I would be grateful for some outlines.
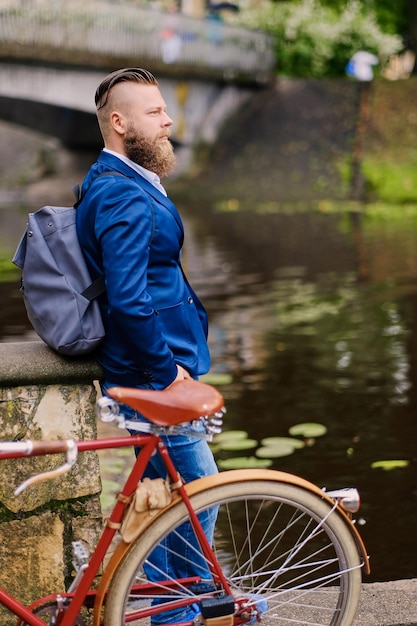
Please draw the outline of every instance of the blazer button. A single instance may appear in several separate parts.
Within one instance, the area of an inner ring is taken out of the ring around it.
[[[193,299],[190,295],[188,298],[188,302],[189,304],[193,304]]]

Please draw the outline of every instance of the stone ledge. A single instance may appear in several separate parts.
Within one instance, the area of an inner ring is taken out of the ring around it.
[[[366,583],[362,585],[360,601],[358,611],[352,626],[417,626],[417,579],[373,583]],[[275,626],[276,620],[267,614],[262,619],[263,626]]]
[[[365,582],[362,586],[361,598],[358,613],[354,622],[353,626],[417,626],[417,579],[410,579],[373,583],[366,583],[366,576]]]
[[[41,341],[31,341],[29,342],[14,342],[0,344],[0,387],[11,387],[20,385],[45,384],[72,384],[90,382],[102,378],[102,370],[95,360],[89,355],[82,357],[67,357],[57,354]]]

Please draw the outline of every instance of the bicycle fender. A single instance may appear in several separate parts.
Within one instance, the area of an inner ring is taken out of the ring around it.
[[[202,491],[207,491],[214,487],[235,482],[240,482],[244,480],[265,480],[290,484],[304,489],[313,493],[333,506],[334,502],[329,496],[316,485],[307,480],[296,475],[276,470],[260,469],[243,469],[239,470],[230,470],[204,477],[185,485],[185,490],[190,497]],[[362,539],[355,525],[349,516],[339,505],[334,511],[342,518],[352,535],[358,550],[359,554],[363,560],[365,573],[370,574],[369,557]],[[171,506],[175,504],[178,500],[174,499]]]
[[[316,485],[296,475],[275,470],[261,469],[242,469],[240,470],[230,470],[201,478],[184,485],[185,491],[190,498],[202,492],[219,486],[248,480],[271,481],[279,483],[285,483],[296,486],[311,492],[320,498],[328,502],[330,506],[334,506],[334,501]],[[135,542],[128,544],[121,540],[111,558],[106,566],[97,589],[92,626],[100,626],[100,619],[106,593],[111,580],[120,563]],[[368,574],[370,573],[369,558],[365,546],[359,533],[349,516],[340,507],[336,507],[335,511],[342,519],[351,533],[364,564],[364,571]],[[182,503],[181,495],[174,493],[171,503],[152,517],[142,530],[141,534],[168,510]],[[139,535],[136,541],[141,540]]]
[[[131,544],[127,544],[121,540],[117,546],[106,566],[101,577],[96,593],[94,604],[94,612],[92,626],[100,626],[101,622],[101,613],[106,593],[110,582],[117,568],[130,548]]]

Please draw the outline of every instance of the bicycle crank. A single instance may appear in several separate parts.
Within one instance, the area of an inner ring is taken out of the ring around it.
[[[43,605],[33,610],[33,614],[41,619],[50,626],[56,626],[56,617],[58,609],[58,602],[51,602]],[[79,613],[73,623],[73,626],[86,626],[86,623],[83,617]],[[22,622],[22,626],[29,626],[26,622]]]

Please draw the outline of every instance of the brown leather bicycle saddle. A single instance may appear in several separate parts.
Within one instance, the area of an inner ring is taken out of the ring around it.
[[[118,387],[109,388],[106,393],[114,399],[131,407],[159,426],[167,426],[190,421],[206,415],[211,415],[222,409],[224,402],[222,395],[210,385],[190,379],[184,379],[173,383],[165,389],[158,390]]]

